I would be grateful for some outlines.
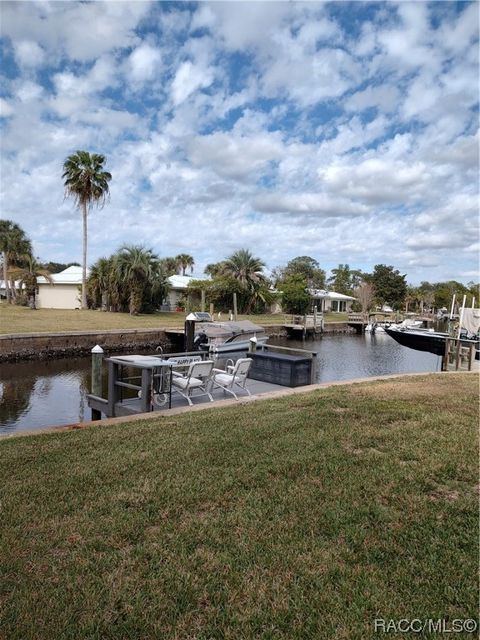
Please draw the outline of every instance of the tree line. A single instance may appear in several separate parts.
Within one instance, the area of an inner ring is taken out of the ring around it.
[[[311,307],[312,290],[328,289],[356,298],[356,308],[367,312],[375,305],[389,304],[395,309],[417,311],[448,306],[454,294],[467,297],[467,304],[471,304],[473,297],[478,297],[478,285],[470,283],[466,286],[455,281],[436,283],[422,282],[419,287],[410,287],[406,281],[406,276],[392,266],[381,264],[375,265],[372,274],[350,268],[349,264],[339,264],[328,278],[316,259],[309,256],[298,256],[289,261],[286,266],[275,268],[269,278],[265,273],[265,262],[243,247],[220,262],[207,265],[204,272],[210,276],[210,280],[192,280],[187,294],[197,294],[204,291],[206,299],[220,309],[231,309],[232,294],[236,293],[239,312],[250,313],[267,311],[275,300],[280,300],[284,310],[291,313],[303,313]],[[136,245],[125,245],[109,256],[95,261],[87,280],[87,226],[88,214],[94,206],[103,207],[109,199],[111,175],[104,167],[107,159],[103,155],[80,150],[64,159],[62,176],[66,197],[71,197],[82,215],[82,268],[81,307],[102,308],[114,311],[128,311],[133,314],[155,310],[161,305],[168,291],[168,277],[176,273],[186,274],[188,268],[193,274],[194,258],[188,254],[160,258],[150,249]],[[33,256],[31,243],[19,225],[9,220],[0,220],[0,245],[7,302],[27,303],[34,309],[38,277],[43,276],[51,282],[51,272],[60,271],[60,263],[42,263]],[[20,281],[20,289],[16,290],[15,281]]]

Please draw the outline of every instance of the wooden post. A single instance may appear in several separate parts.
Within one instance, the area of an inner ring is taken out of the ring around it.
[[[450,340],[447,336],[445,343],[445,350],[444,354],[442,358],[442,363],[441,370],[443,371],[447,371],[448,369],[449,350],[450,346]]]
[[[212,318],[213,320],[214,310],[214,304],[212,303],[210,303],[209,307],[209,311],[210,315]]]
[[[102,398],[102,367],[104,351],[98,344],[91,350],[92,360],[92,367],[91,394]],[[92,420],[101,420],[101,411],[92,408],[91,412],[92,416]]]
[[[257,348],[257,339],[255,335],[249,340],[249,353],[255,353]]]
[[[201,292],[201,312],[205,312],[205,290],[202,289]]]
[[[233,318],[236,322],[237,318],[237,294],[235,291],[233,294]]]

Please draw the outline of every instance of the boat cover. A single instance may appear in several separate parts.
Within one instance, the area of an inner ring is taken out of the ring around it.
[[[196,323],[195,327],[196,333],[204,333],[208,338],[223,337],[229,337],[235,335],[258,333],[264,333],[264,328],[248,320],[242,320],[238,321],[216,322]]]
[[[480,329],[480,309],[464,309],[463,313],[462,324],[462,328],[466,330],[470,334],[476,335]]]

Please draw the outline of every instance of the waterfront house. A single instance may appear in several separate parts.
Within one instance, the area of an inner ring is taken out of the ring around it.
[[[81,299],[82,266],[71,266],[61,272],[51,275],[52,284],[42,276],[37,278],[38,292],[36,299],[36,304],[38,308],[75,309],[79,309],[81,306],[80,297]]]
[[[209,276],[203,275],[179,275],[175,274],[168,278],[169,291],[162,307],[162,310],[167,311],[175,311],[178,309],[183,308],[189,284],[194,280],[210,280]],[[198,300],[192,298],[191,302],[195,304],[200,301],[200,296],[196,294],[190,294],[194,298],[198,297]]]
[[[317,306],[318,312],[350,312],[352,305],[355,300],[354,297],[332,291],[313,289],[308,289],[312,297],[313,306]]]

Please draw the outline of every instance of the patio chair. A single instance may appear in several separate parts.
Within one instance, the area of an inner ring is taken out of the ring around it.
[[[237,360],[234,366],[227,366],[227,370],[213,369],[212,382],[213,386],[212,388],[218,387],[234,396],[235,399],[239,399],[233,389],[235,387],[242,389],[250,396],[252,395],[246,386],[248,372],[252,363],[252,358],[242,358]]]
[[[198,362],[193,362],[189,367],[186,375],[174,375],[172,378],[172,388],[186,399],[191,407],[193,404],[192,397],[196,391],[195,397],[207,395],[212,403],[213,399],[208,389],[211,382],[211,377],[214,361],[202,361]]]

